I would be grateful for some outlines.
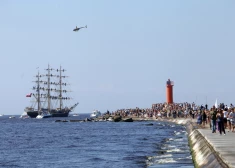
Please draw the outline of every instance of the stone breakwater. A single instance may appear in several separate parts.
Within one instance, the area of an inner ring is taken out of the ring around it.
[[[179,124],[185,125],[186,127],[186,129],[189,135],[188,137],[191,150],[191,153],[194,161],[195,167],[202,168],[229,168],[228,164],[226,164],[219,154],[214,149],[214,147],[210,145],[203,135],[198,131],[198,127],[195,120],[187,119],[181,119],[177,120],[168,120],[170,121]]]

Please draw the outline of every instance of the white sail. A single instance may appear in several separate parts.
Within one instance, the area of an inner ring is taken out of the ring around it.
[[[215,108],[218,108],[218,105],[217,100],[216,98],[215,104]]]

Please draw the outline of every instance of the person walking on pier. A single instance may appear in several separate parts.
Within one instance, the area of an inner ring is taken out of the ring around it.
[[[226,130],[227,127],[227,119],[228,113],[228,109],[225,108],[223,111],[224,120],[223,118],[224,122],[224,126]]]
[[[235,124],[235,109],[231,109],[231,112],[230,112],[228,120],[230,124],[229,126],[230,132],[232,129],[232,132],[234,132]],[[231,126],[230,127],[230,125],[231,125]]]
[[[233,108],[232,112],[233,110],[233,116],[234,117],[230,118],[230,120],[232,127],[232,132],[235,132],[234,130],[235,128],[235,112]]]
[[[233,118],[233,109],[229,109],[228,111],[228,115],[227,119],[228,123],[228,127],[229,131],[228,132],[232,130],[231,118]]]
[[[202,123],[204,128],[205,128],[205,124],[207,124],[207,119],[206,110],[203,110],[202,115]]]
[[[221,109],[220,109],[217,114],[218,129],[221,136],[223,131],[224,135],[226,135],[224,126],[224,122],[223,118],[224,118],[223,114],[223,110]]]
[[[217,112],[215,108],[215,106],[213,106],[211,110],[211,114],[210,112],[211,116],[211,121],[212,129],[212,133],[216,133],[216,116]]]

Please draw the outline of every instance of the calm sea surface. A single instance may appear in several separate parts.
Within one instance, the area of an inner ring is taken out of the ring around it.
[[[18,115],[13,119],[9,119],[9,115],[0,117],[0,167],[7,167],[11,168],[18,167],[23,168],[27,167],[58,168],[73,168],[75,167],[84,168],[157,168],[162,167],[167,168],[172,167],[183,168],[192,168],[194,167],[190,153],[188,142],[187,134],[184,126],[177,125],[166,122],[151,121],[131,122],[54,122],[59,119],[63,120],[82,119],[90,116],[86,114],[81,114],[76,117],[39,119],[20,119]]]

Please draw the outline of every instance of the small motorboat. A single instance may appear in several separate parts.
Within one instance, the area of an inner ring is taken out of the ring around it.
[[[74,113],[73,116],[79,116],[78,113]]]
[[[10,116],[9,119],[11,119],[15,118],[15,116]]]
[[[53,117],[52,116],[49,112],[45,111],[41,112],[40,111],[39,116],[38,114],[36,118],[38,119],[47,118]]]
[[[30,118],[27,114],[28,113],[24,112],[23,113],[19,118],[23,119]]]
[[[112,117],[110,117],[106,120],[109,121],[114,121]]]
[[[90,117],[92,118],[96,118],[100,116],[101,116],[101,112],[97,110],[95,110],[91,113]]]

